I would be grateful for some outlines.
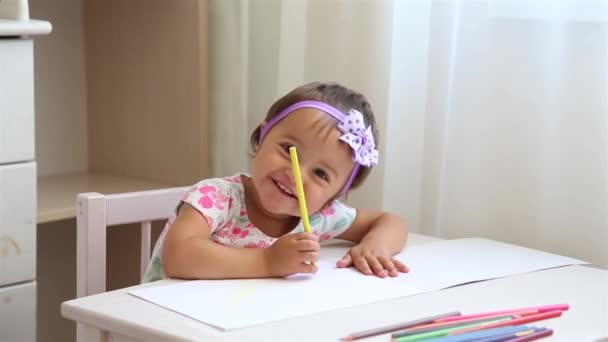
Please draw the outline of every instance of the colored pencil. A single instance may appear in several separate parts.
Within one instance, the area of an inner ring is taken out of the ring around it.
[[[401,342],[406,342],[415,341],[446,336],[455,331],[458,331],[469,328],[474,328],[482,326],[488,326],[496,323],[472,323],[465,325],[456,327],[448,328],[431,329],[428,331],[417,333],[392,339],[392,341]],[[479,329],[484,329],[483,327]],[[498,322],[499,323],[503,322]]]
[[[305,232],[311,233],[308,213],[305,196],[301,174],[299,165],[299,161],[297,153],[296,148],[292,146],[289,149],[291,160],[295,181],[301,215],[303,221],[304,227]]]
[[[484,323],[488,324],[503,321],[509,320],[513,319],[513,316],[499,316],[501,317],[487,318],[482,318],[472,319],[468,321],[461,321],[449,322],[433,324],[417,326],[409,329],[392,334],[392,338],[397,338],[436,330],[443,329],[470,326],[474,324],[480,324]]]
[[[474,327],[468,328],[458,331],[454,332],[450,334],[460,334],[479,330],[506,326],[523,324],[537,321],[551,318],[558,317],[562,315],[562,311],[551,311],[542,313],[523,317],[511,320],[494,323],[489,324],[482,327]]]
[[[533,334],[520,337],[505,341],[508,342],[525,342],[532,341],[545,337],[550,336],[554,333],[552,329],[545,329],[537,332]]]
[[[482,317],[484,316],[502,314],[509,314],[517,312],[533,311],[537,311],[537,313],[541,313],[551,311],[560,310],[564,311],[569,309],[569,305],[565,303],[560,303],[562,304],[557,304],[540,306],[520,308],[513,309],[509,309],[497,311],[486,312],[464,315],[457,317],[450,317],[438,320],[438,322],[444,321],[448,321],[456,319],[462,319]]]
[[[451,312],[433,316],[419,319],[407,322],[399,323],[377,328],[358,332],[349,335],[342,338],[343,341],[350,341],[373,336],[379,335],[412,327],[432,322],[445,317],[451,317],[461,315],[461,313],[457,311]]]
[[[437,321],[437,323],[445,323],[475,319],[483,318],[488,317],[496,317],[508,315],[519,316],[526,316],[536,314],[540,312],[536,309],[532,310],[516,311],[505,313],[494,313],[480,314],[462,315],[461,318],[447,319],[442,319]]]
[[[505,318],[513,319],[523,317],[521,316],[509,314],[510,315],[503,314],[501,315],[491,316],[475,318],[464,319],[462,320],[444,321],[437,323],[433,322],[428,324],[417,326],[411,329],[437,328],[444,327],[458,323],[462,324],[489,321],[494,319]]]
[[[501,335],[504,336],[510,336],[514,333],[531,329],[532,328],[525,325],[520,325],[518,326],[512,326],[482,330],[464,334],[446,336],[437,338],[432,340],[434,342],[466,342],[473,341],[478,342],[478,338],[479,340],[493,336]]]
[[[538,328],[530,327],[520,331],[510,333],[506,333],[496,334],[492,336],[489,336],[485,338],[476,339],[470,342],[503,342],[515,338],[530,335],[545,328]],[[466,334],[456,335],[453,336],[459,336],[471,334],[476,333],[474,332]]]

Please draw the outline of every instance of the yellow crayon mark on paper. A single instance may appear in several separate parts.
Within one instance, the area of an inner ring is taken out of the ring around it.
[[[230,298],[231,300],[240,301],[248,297],[258,290],[256,285],[249,283],[245,283],[247,284],[242,284],[231,294]]]

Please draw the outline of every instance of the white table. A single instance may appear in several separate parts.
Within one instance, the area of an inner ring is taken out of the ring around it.
[[[608,341],[608,271],[582,266],[569,266],[559,268],[459,286],[434,292],[337,310],[225,332],[132,296],[127,291],[139,288],[177,283],[177,280],[165,280],[64,302],[61,307],[62,316],[87,325],[96,331],[93,336],[101,341],[155,341],[210,340],[336,340],[351,333],[455,310],[465,313],[566,302],[572,307],[559,318],[538,322],[537,325],[553,328],[556,333],[548,341]],[[408,245],[430,242],[437,239],[411,233]],[[388,334],[369,339],[388,341]]]

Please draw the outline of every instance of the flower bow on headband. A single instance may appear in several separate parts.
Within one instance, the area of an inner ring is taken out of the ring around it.
[[[354,161],[363,166],[369,167],[378,163],[378,152],[375,147],[375,143],[371,129],[371,124],[366,130],[362,113],[352,108],[344,117],[338,125],[339,130],[344,133],[339,139],[347,144],[352,148]]]

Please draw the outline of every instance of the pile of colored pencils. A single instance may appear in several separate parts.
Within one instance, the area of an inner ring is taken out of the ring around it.
[[[531,341],[552,335],[554,331],[548,328],[525,325],[529,323],[562,316],[562,312],[569,309],[568,303],[542,306],[512,309],[463,315],[458,311],[421,319],[415,321],[397,324],[352,334],[342,339],[348,341],[392,332],[391,341],[396,342],[428,341],[439,342],[518,342]]]

